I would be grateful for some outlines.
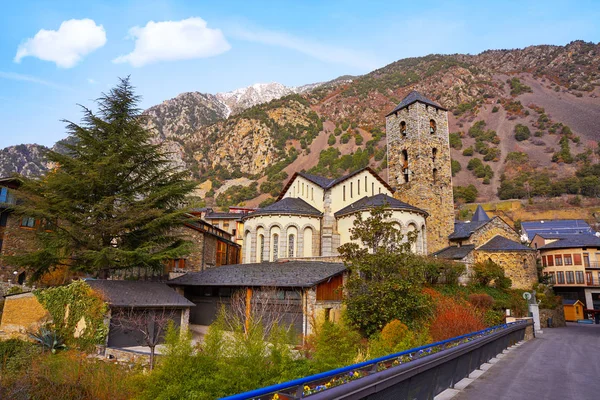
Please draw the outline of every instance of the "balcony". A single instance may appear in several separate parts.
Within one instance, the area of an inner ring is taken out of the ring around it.
[[[584,264],[585,268],[588,269],[600,269],[600,261],[585,261]]]

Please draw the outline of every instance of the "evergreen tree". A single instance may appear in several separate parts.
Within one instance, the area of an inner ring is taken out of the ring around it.
[[[36,233],[37,250],[11,257],[8,261],[28,268],[33,274],[32,279],[37,280],[44,274],[57,268],[64,268],[97,276],[110,269],[127,269],[136,267],[159,271],[167,259],[178,258],[188,252],[189,243],[174,233],[173,229],[181,224],[184,217],[184,206],[195,183],[189,180],[189,172],[175,166],[161,145],[152,143],[152,134],[144,128],[144,117],[137,107],[140,97],[136,96],[128,78],[120,80],[119,84],[97,100],[98,110],[96,114],[84,106],[81,124],[65,121],[70,137],[63,143],[61,152],[49,151],[46,158],[56,166],[43,177],[31,179],[22,177],[23,183],[18,194],[20,200],[15,210],[19,214],[34,217],[42,223]]]

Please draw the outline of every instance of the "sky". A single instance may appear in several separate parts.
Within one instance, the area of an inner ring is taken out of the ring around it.
[[[94,109],[94,100],[114,85],[120,77],[130,76],[138,94],[142,96],[141,107],[146,108],[189,91],[212,93],[227,91],[257,83],[277,82],[293,86],[329,80],[342,75],[361,75],[402,58],[431,54],[478,53],[487,49],[508,49],[540,44],[564,45],[574,40],[600,42],[600,1],[578,1],[576,6],[567,1],[422,1],[264,1],[219,1],[135,0],[21,1],[0,0],[0,148],[23,143],[37,143],[49,146],[66,136],[63,120],[80,121],[80,104]]]

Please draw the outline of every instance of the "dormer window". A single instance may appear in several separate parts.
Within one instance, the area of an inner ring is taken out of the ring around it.
[[[407,132],[407,128],[406,123],[405,121],[401,121],[400,126],[400,131],[403,136],[406,136]]]
[[[436,123],[432,118],[430,121],[430,134],[434,134],[436,131]]]

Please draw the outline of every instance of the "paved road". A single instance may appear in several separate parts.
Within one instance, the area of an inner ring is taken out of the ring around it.
[[[496,364],[457,395],[453,400],[508,399],[512,400],[553,399],[600,399],[600,325],[581,325],[569,323],[567,328],[544,329],[543,333],[535,339],[525,343],[517,349],[510,352]]]

